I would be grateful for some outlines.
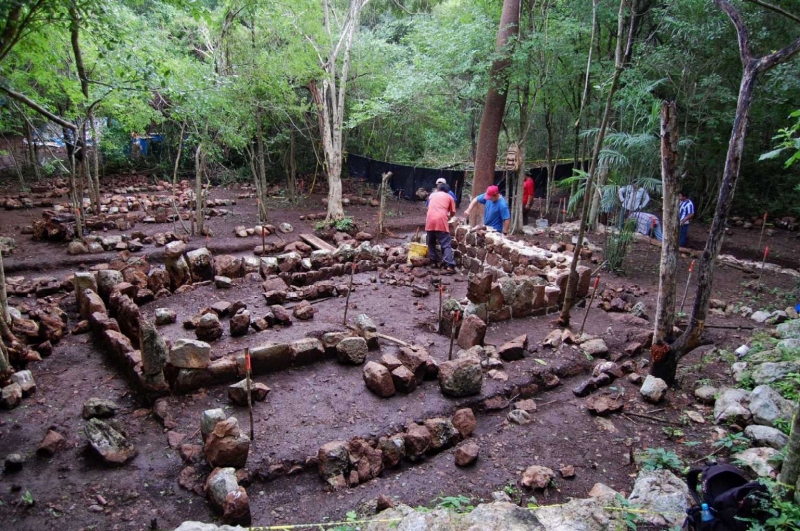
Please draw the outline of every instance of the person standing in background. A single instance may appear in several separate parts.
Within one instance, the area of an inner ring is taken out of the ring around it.
[[[629,213],[640,211],[646,207],[650,200],[650,196],[644,188],[627,185],[618,189],[618,194],[621,204],[620,220],[619,225],[621,227],[624,220],[628,217]]]
[[[532,210],[534,198],[534,181],[530,173],[526,173],[523,185],[523,197],[522,201],[523,215],[523,225],[528,225],[530,211]]]
[[[680,231],[679,244],[680,247],[685,247],[687,241],[690,222],[690,220],[694,218],[695,210],[693,202],[689,199],[688,194],[684,189],[680,193],[679,218]]]
[[[433,267],[444,266],[446,274],[451,274],[455,272],[455,265],[452,248],[452,241],[448,224],[449,220],[456,212],[455,202],[451,195],[441,189],[441,184],[439,189],[430,195],[425,227],[426,233],[426,241],[428,248],[428,257]],[[437,244],[441,247],[443,260],[440,265]]]
[[[500,195],[498,186],[492,185],[487,188],[486,192],[475,197],[465,211],[465,215],[468,217],[472,209],[478,203],[485,205],[484,220],[484,225],[491,227],[505,235],[508,234],[510,223],[510,212],[507,201]]]

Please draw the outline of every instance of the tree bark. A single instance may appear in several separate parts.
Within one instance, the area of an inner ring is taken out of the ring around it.
[[[740,169],[750,110],[754,97],[754,90],[758,75],[790,59],[800,51],[800,37],[785,47],[766,56],[754,59],[750,46],[749,33],[739,12],[728,0],[714,0],[715,4],[728,16],[736,30],[743,69],[733,126],[715,212],[705,247],[698,266],[698,280],[689,325],[680,337],[665,351],[652,359],[651,374],[657,375],[669,384],[674,382],[678,362],[682,356],[699,346],[705,326],[709,302],[712,294],[713,276],[717,258],[722,246],[724,230],[732,203]]]
[[[324,13],[325,28],[331,43],[328,57],[324,60],[320,55],[320,66],[325,72],[321,85],[316,79],[309,82],[308,87],[317,111],[329,185],[327,213],[327,222],[344,218],[341,176],[342,169],[343,143],[342,139],[345,104],[346,85],[350,63],[350,53],[355,33],[357,29],[360,12],[369,0],[350,0],[348,14],[344,21],[341,33],[336,41],[333,37],[330,21],[329,0],[322,0]],[[341,52],[341,68],[336,67]]]
[[[674,101],[663,101],[661,109],[661,161],[663,208],[662,215],[662,228],[663,238],[660,263],[659,289],[655,317],[653,344],[662,347],[664,343],[672,342],[677,284],[679,190],[679,178],[677,173],[679,136],[676,105]]]
[[[520,0],[504,0],[495,51],[500,57],[494,61],[491,70],[489,87],[480,124],[476,149],[475,164],[472,191],[472,199],[483,193],[487,187],[494,184],[494,174],[497,157],[499,136],[506,104],[508,80],[504,73],[510,64],[510,54],[505,50],[511,37],[518,34],[519,24]],[[483,222],[484,207],[478,203],[470,214],[470,225],[476,225]]]
[[[627,0],[621,0],[618,15],[617,45],[615,55],[615,69],[600,126],[594,145],[583,201],[579,232],[570,267],[570,273],[561,313],[558,322],[560,326],[569,326],[571,307],[574,301],[577,284],[577,265],[579,260],[585,234],[590,202],[593,194],[593,187],[599,159],[599,154],[603,144],[612,109],[613,98],[619,85],[619,80],[622,73],[629,61],[633,45],[635,21],[637,17],[635,1],[631,8],[631,21],[625,50],[623,55],[622,43],[624,34],[624,10]]]
[[[10,315],[8,311],[8,307],[6,285],[2,253],[0,250],[0,316],[7,324],[10,320]]]
[[[197,225],[197,234],[203,235],[204,231],[203,194],[203,185],[202,181],[203,173],[203,156],[202,151],[203,145],[201,141],[196,149],[195,158],[196,184],[195,193],[195,217]]]
[[[172,179],[173,191],[173,195],[175,192],[175,187],[177,183],[177,178],[178,172],[182,149],[183,143],[183,139],[186,125],[186,121],[184,120],[181,125],[181,128],[177,153],[175,161]]]
[[[795,487],[800,485],[800,401],[795,406],[789,441],[786,447],[786,456],[782,464],[778,481],[788,487]],[[800,503],[800,492],[795,488],[794,495],[795,503]]]

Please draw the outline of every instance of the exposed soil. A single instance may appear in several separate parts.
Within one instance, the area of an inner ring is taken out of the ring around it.
[[[592,416],[572,390],[587,374],[563,378],[560,386],[534,396],[538,406],[531,424],[521,427],[506,421],[507,410],[488,412],[479,406],[484,398],[502,394],[530,380],[532,369],[568,363],[590,367],[581,351],[566,345],[555,351],[540,345],[553,327],[554,315],[490,324],[485,342],[498,345],[525,332],[536,351],[520,361],[506,363],[507,383],[485,377],[482,396],[459,400],[443,397],[436,382],[424,382],[413,394],[381,399],[370,393],[363,384],[361,367],[342,366],[333,360],[255,377],[272,389],[266,401],[255,405],[255,437],[247,464],[254,481],[248,489],[254,525],[322,522],[341,519],[344,513],[385,493],[409,505],[428,505],[439,496],[467,495],[474,501],[489,499],[492,492],[515,484],[524,468],[536,463],[558,470],[564,464],[576,467],[575,479],[556,479],[556,488],[522,495],[524,503],[532,493],[540,504],[559,503],[571,497],[585,497],[595,482],[603,482],[622,492],[629,492],[637,470],[630,453],[654,446],[674,450],[689,463],[713,452],[711,422],[682,424],[685,409],[697,409],[708,419],[711,409],[697,404],[692,395],[696,380],[728,381],[726,365],[715,360],[712,347],[701,348],[681,360],[679,386],[661,406],[643,403],[636,387],[623,377],[606,389],[623,394],[626,411],[662,418],[676,425],[629,415],[614,415],[602,421]],[[0,475],[0,517],[13,529],[149,529],[154,518],[159,529],[169,529],[188,519],[211,521],[216,518],[202,497],[178,487],[177,477],[184,465],[177,450],[169,447],[164,427],[141,398],[131,391],[124,376],[91,341],[89,335],[66,336],[50,357],[31,366],[39,390],[15,410],[0,412],[0,457],[17,451],[28,459],[20,473]],[[303,464],[325,441],[392,434],[408,421],[448,415],[463,405],[475,406],[479,424],[473,438],[482,449],[477,465],[464,469],[455,466],[451,449],[416,464],[406,464],[354,489],[328,492],[312,466],[293,474],[268,479],[268,466],[280,462]],[[350,312],[370,314],[383,333],[425,346],[440,363],[447,358],[449,339],[434,332],[438,297],[412,298],[410,288],[380,283],[377,273],[356,274]],[[4,261],[9,274],[33,277],[46,273],[60,278],[80,267],[108,260],[115,254],[66,256],[66,244],[36,242],[18,232],[41,215],[41,208],[0,212],[0,234],[17,238],[17,251]],[[122,468],[106,468],[87,452],[80,407],[94,396],[114,399],[122,408],[117,418],[126,426],[140,454]],[[142,306],[145,315],[165,306],[178,312],[178,323],[159,328],[166,339],[195,336],[180,323],[216,299],[243,300],[255,315],[267,308],[258,283],[238,279],[233,290],[218,290],[210,286]],[[737,269],[720,266],[714,275],[715,298],[759,308],[783,308],[798,301],[798,283],[788,275],[765,272],[761,297],[746,296],[742,283],[753,279]],[[341,330],[343,298],[318,302],[315,319],[238,338],[229,337],[227,319],[223,319],[224,337],[213,344],[214,357],[248,346],[300,338],[319,330]],[[236,416],[245,430],[249,428],[247,409],[230,406],[224,386],[168,398],[178,431],[187,435],[184,443],[200,444],[199,421],[202,410],[221,406]],[[629,254],[625,278],[602,272],[601,289],[640,286],[648,293],[639,298],[653,314],[658,286],[658,249],[638,240]],[[238,199],[230,215],[207,220],[216,236],[190,240],[189,248],[206,245],[214,252],[249,254],[259,238],[234,238],[233,226],[257,222],[255,199]],[[643,331],[593,307],[585,331],[605,338],[612,354],[620,353],[631,335]],[[312,232],[315,221],[302,221],[299,216],[321,211],[321,194],[295,206],[277,201],[269,206],[272,222],[290,221],[296,230],[284,238],[295,240],[300,232]],[[399,237],[386,243],[403,243],[424,220],[424,206],[405,202],[390,202],[387,225]],[[752,320],[733,316],[709,319],[710,325],[743,326],[742,330],[709,328],[707,336],[719,348],[735,348],[749,337]],[[770,260],[797,269],[800,244],[795,234],[779,230],[765,240],[771,246]],[[725,241],[723,252],[754,260],[758,231],[735,230]],[[36,447],[50,427],[65,435],[69,446],[48,459],[35,456]],[[367,205],[346,208],[363,230],[374,230],[378,210]],[[443,277],[447,291],[458,299],[466,294],[466,275]],[[138,225],[134,228],[150,234],[172,230],[172,224]],[[692,226],[690,247],[701,250],[704,227]],[[680,257],[679,302],[691,257]],[[74,296],[61,301],[73,324],[77,320]],[[661,428],[674,425],[684,430],[683,438],[671,440]],[[370,352],[368,360],[397,349],[396,345],[382,340],[380,352]],[[213,189],[212,198],[236,197],[236,190]],[[141,252],[158,263],[160,249],[149,245]],[[17,502],[28,491],[36,503],[28,509]],[[577,328],[586,309],[573,310]],[[204,478],[210,470],[206,464],[196,466]],[[693,278],[684,312],[692,304]],[[680,444],[682,440],[702,442],[694,448]],[[549,246],[550,238],[527,238]]]

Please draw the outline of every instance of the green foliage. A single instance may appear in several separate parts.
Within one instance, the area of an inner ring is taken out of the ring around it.
[[[773,427],[779,430],[785,434],[790,436],[791,430],[791,421],[786,419],[776,418],[773,422]]]
[[[638,512],[639,506],[632,503],[618,493],[615,494],[615,499],[620,505],[622,509],[621,513],[622,519],[626,528],[633,531],[637,531],[637,525],[640,519],[639,513]]]
[[[21,502],[25,504],[25,505],[29,507],[33,507],[35,505],[35,501],[33,496],[30,491],[26,490],[21,496]]]
[[[675,452],[660,447],[658,448],[649,448],[639,454],[642,467],[645,470],[656,470],[665,469],[680,472],[684,466],[680,458]]]
[[[471,503],[471,498],[461,495],[456,496],[451,496],[441,497],[436,500],[436,508],[442,508],[455,511],[456,512],[470,512],[475,508]]]
[[[635,228],[636,224],[634,220],[629,220],[624,223],[621,230],[608,235],[605,245],[604,255],[607,262],[606,267],[611,271],[619,273],[624,272],[624,262],[631,244],[635,239]]]
[[[762,478],[760,482],[766,485],[769,491],[769,499],[761,504],[761,508],[770,515],[764,524],[762,524],[754,519],[745,519],[751,524],[748,531],[800,531],[800,505],[791,501],[791,489],[787,494],[787,488],[776,481]]]
[[[716,448],[721,448],[727,450],[729,454],[739,453],[745,450],[751,446],[751,440],[742,433],[728,433],[723,437],[712,444]]]
[[[792,401],[797,401],[800,397],[800,373],[794,372],[788,374],[780,380],[774,383],[774,386],[779,393],[785,398]]]

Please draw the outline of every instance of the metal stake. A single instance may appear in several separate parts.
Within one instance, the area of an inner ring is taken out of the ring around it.
[[[443,293],[443,285],[439,284],[439,299],[438,314],[437,329],[437,333],[441,332],[442,316]]]
[[[681,305],[678,313],[682,313],[688,292],[691,277],[693,269],[695,264],[695,260],[692,260],[689,269],[689,274],[687,278],[685,289]]]
[[[598,275],[595,279],[592,295],[589,303],[587,307],[579,333],[579,338],[583,334],[585,323],[587,319],[589,311],[594,300],[599,286],[600,277]]]

